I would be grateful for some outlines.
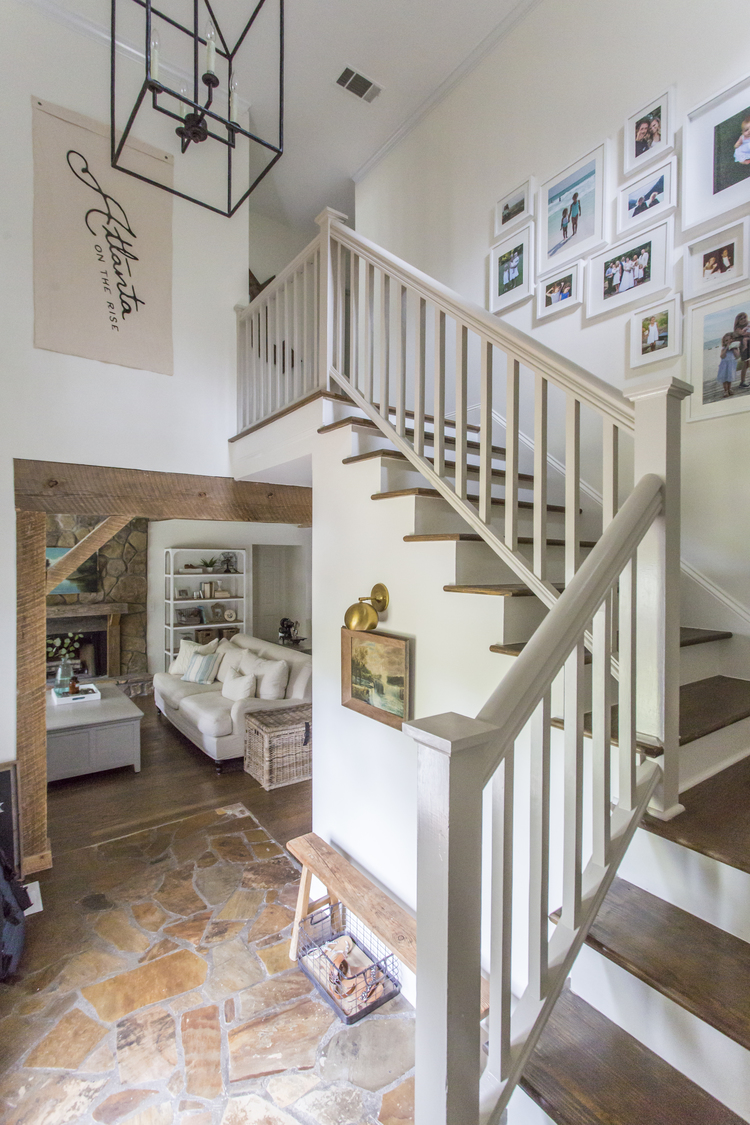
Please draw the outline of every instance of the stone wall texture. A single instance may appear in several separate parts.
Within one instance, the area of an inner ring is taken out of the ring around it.
[[[99,588],[96,593],[53,595],[47,597],[47,605],[128,602],[129,612],[121,618],[121,673],[138,673],[147,671],[146,638],[148,520],[136,517],[98,550]],[[49,514],[47,518],[47,547],[72,547],[83,538],[106,517],[62,514]]]

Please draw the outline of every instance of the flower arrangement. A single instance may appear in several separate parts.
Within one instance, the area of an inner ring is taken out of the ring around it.
[[[56,637],[47,637],[46,650],[47,660],[59,660],[65,658],[69,659],[76,658],[83,639],[83,634],[68,632],[67,635]]]

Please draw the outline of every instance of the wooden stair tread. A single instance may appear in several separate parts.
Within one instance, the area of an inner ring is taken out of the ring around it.
[[[443,587],[444,592],[451,592],[506,597],[535,596],[531,590],[524,583],[499,583],[497,584],[450,584]],[[562,584],[553,584],[559,592],[564,588]]]
[[[733,634],[721,631],[704,630],[687,627],[680,627],[680,647],[687,647],[719,640],[731,638]],[[490,651],[514,656],[518,656],[525,646],[526,642],[521,642],[507,645],[490,645]],[[591,662],[591,654],[587,650],[585,654],[586,664]],[[548,544],[552,543],[556,545],[558,541],[548,540]],[[594,544],[581,543],[581,546],[589,546]],[[524,542],[519,536],[519,542]]]
[[[411,463],[406,456],[398,451],[389,449],[378,449],[359,454],[352,455],[342,459],[342,464],[352,464],[379,458],[383,458]],[[530,474],[518,473],[518,480],[524,482],[523,487],[531,488],[534,479]],[[495,479],[504,480],[506,476],[506,470],[493,468],[490,475]],[[468,465],[467,470],[467,477],[478,476],[480,471],[479,466]],[[456,461],[446,460],[445,465],[447,470],[456,468]],[[434,459],[427,457],[423,459],[430,465],[434,465]],[[416,467],[412,466],[415,471],[419,471]]]
[[[411,534],[403,536],[404,542],[437,542],[441,541],[464,542],[481,542],[484,538],[477,533],[457,533],[447,532],[441,533]],[[565,539],[549,538],[546,541],[547,546],[561,547],[565,545]],[[532,545],[534,541],[531,536],[518,536],[518,543],[528,545]],[[594,541],[580,541],[579,546],[583,548],[592,548],[596,545]]]
[[[407,496],[417,496],[432,499],[445,500],[436,489],[415,486],[415,487],[393,490],[377,493],[371,495],[371,500],[382,500]],[[546,510],[550,512],[564,513],[564,506],[548,504]],[[534,504],[529,501],[518,500],[518,508],[533,510]],[[505,506],[505,499],[493,497],[491,501],[492,505],[499,506]],[[468,500],[473,502],[478,500],[478,496],[468,496]]]
[[[469,431],[479,433],[481,429],[480,425],[466,422],[466,430]],[[406,409],[404,413],[405,418],[414,419],[414,411]],[[434,424],[434,416],[425,414],[424,419],[426,423]],[[446,425],[451,426],[455,428],[456,424],[455,420],[451,418],[444,419]],[[395,418],[396,412],[396,407],[389,408],[389,418],[392,414]],[[373,407],[379,411],[380,407],[380,403],[372,403]]]
[[[494,644],[490,646],[490,651],[516,657],[522,652],[526,645],[526,642],[518,642],[520,643],[500,644]],[[588,650],[584,650],[584,663],[589,665],[592,661],[591,653]]]
[[[741,1125],[743,1120],[692,1081],[576,995],[566,989],[560,997],[521,1078],[522,1089],[559,1125],[642,1125],[645,1121],[651,1125]]]
[[[666,822],[648,815],[643,818],[641,827],[659,836],[739,870],[750,873],[750,818],[747,811],[750,806],[750,756],[723,770],[680,795],[685,812],[671,820]]]
[[[745,1048],[750,1050],[750,944],[616,876],[586,939],[586,943],[604,956]]]
[[[347,426],[351,426],[382,433],[376,423],[368,418],[349,417],[332,422],[318,428],[317,433],[325,434]],[[444,440],[446,448],[455,449],[456,443],[456,438],[445,434]],[[492,445],[492,455],[505,458],[506,448]],[[467,440],[466,445],[468,450],[479,451],[481,447],[479,441]],[[424,431],[425,443],[430,446],[434,445],[434,431]],[[413,438],[414,429],[406,429],[406,435]],[[386,434],[381,435],[386,438]]]

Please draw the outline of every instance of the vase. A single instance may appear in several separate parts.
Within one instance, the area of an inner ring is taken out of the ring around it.
[[[71,680],[73,677],[73,668],[68,658],[64,655],[61,659],[60,664],[57,670],[55,680],[55,687],[63,692],[67,692],[69,688]]]

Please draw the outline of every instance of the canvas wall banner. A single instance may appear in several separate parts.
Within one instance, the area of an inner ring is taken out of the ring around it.
[[[110,136],[108,126],[33,97],[34,207],[34,265],[35,347],[172,376],[173,372],[172,319],[172,196],[110,167]],[[173,157],[135,140],[128,148],[130,168],[172,186]]]

